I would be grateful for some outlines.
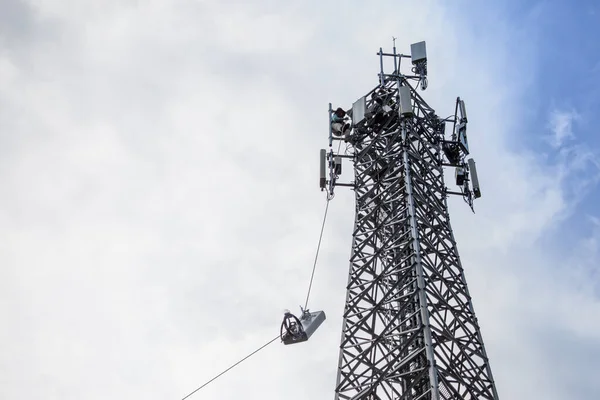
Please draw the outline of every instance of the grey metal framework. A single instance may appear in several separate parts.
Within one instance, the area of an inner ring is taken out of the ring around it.
[[[417,86],[426,87],[426,64],[416,63],[413,49],[413,75],[400,74],[400,61],[408,55],[396,54],[395,44],[393,54],[379,53],[380,58],[393,57],[394,73],[384,74],[382,61],[379,85],[356,103],[352,111],[352,131],[343,137],[330,136],[328,180],[321,179],[321,186],[332,195],[335,186],[351,186],[356,192],[355,220],[346,303],[344,313],[335,399],[445,399],[499,399],[449,220],[447,198],[449,194],[460,194],[472,206],[474,197],[480,197],[474,162],[465,162],[468,146],[458,154],[460,142],[457,131],[462,122],[466,125],[465,103],[458,99],[454,117],[440,119],[418,93]],[[461,191],[451,192],[445,187],[443,166],[456,168]],[[354,181],[346,184],[339,182],[341,158],[350,158],[354,165]],[[346,142],[344,154],[335,154],[331,144],[337,140]],[[447,123],[454,127],[448,140],[444,132]],[[472,191],[469,182],[477,188]]]

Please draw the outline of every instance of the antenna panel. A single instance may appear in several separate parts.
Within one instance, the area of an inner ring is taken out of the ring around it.
[[[475,198],[480,198],[481,196],[480,188],[478,178],[476,167],[475,163],[473,158],[469,158],[468,161],[469,168],[474,195]]]
[[[361,122],[365,119],[366,105],[366,100],[365,95],[352,104],[352,121],[355,126]]]
[[[426,45],[425,41],[424,41],[413,44],[411,44],[411,54],[412,64],[415,64],[421,61],[426,61],[427,58],[426,53]]]
[[[326,185],[326,150],[321,148],[320,153],[320,187],[321,189],[325,189]]]
[[[465,105],[464,100],[460,100],[459,102],[459,106],[461,117],[461,122],[467,122],[467,117]]]
[[[412,116],[413,112],[410,89],[406,86],[402,86],[397,90],[399,91],[400,103],[399,111],[401,116]]]

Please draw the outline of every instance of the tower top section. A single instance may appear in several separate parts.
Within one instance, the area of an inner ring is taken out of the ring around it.
[[[397,53],[394,37],[393,52],[384,52],[381,46],[377,54],[379,58],[380,70],[378,74],[379,84],[362,97],[358,98],[348,110],[341,107],[334,108],[329,103],[329,151],[322,149],[320,161],[320,186],[322,190],[327,190],[328,196],[333,198],[334,186],[347,186],[357,189],[357,182],[341,183],[338,179],[342,171],[342,159],[347,158],[354,162],[368,151],[364,146],[380,136],[395,137],[394,141],[404,141],[403,145],[407,147],[410,143],[399,137],[403,121],[412,129],[410,138],[416,138],[436,156],[433,165],[440,168],[450,167],[455,169],[455,182],[460,190],[449,190],[444,187],[444,196],[451,195],[462,196],[473,211],[473,200],[482,196],[475,161],[471,158],[467,159],[470,153],[467,137],[467,115],[464,101],[458,97],[455,106],[454,115],[447,118],[440,118],[421,96],[418,89],[426,90],[428,85],[427,50],[425,41],[410,44],[410,54]],[[340,141],[338,151],[334,152],[333,141]],[[339,153],[342,142],[346,144],[343,154]],[[451,130],[447,136],[447,124],[451,126]]]
[[[397,53],[394,37],[393,53],[385,53],[381,47],[377,54],[380,58],[380,71],[379,76],[380,86],[383,87],[390,81],[396,81],[402,78],[412,80],[417,80],[422,90],[427,89],[427,61],[426,42],[422,41],[411,45],[411,55]],[[384,68],[384,58],[393,58],[393,72],[390,74],[385,73]],[[410,74],[404,75],[401,70],[403,58],[410,59],[411,65]]]

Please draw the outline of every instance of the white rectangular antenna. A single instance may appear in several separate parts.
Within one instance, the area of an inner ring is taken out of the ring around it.
[[[400,86],[398,89],[399,92],[400,102],[399,112],[401,117],[404,116],[411,116],[413,113],[411,97],[411,93],[409,87],[405,86]]]
[[[426,45],[425,41],[424,41],[413,44],[411,44],[411,54],[412,64],[415,64],[421,61],[426,61],[427,58],[426,53]]]
[[[321,148],[320,153],[320,187],[321,189],[325,189],[326,185],[326,150]]]
[[[469,168],[472,186],[474,194],[474,197],[477,198],[481,197],[481,195],[476,166],[473,158],[469,158],[468,161]]]
[[[366,108],[366,100],[365,95],[352,104],[352,122],[354,126],[355,126],[364,120],[365,116]]]
[[[467,137],[467,131],[466,126],[468,125],[464,122],[461,122],[457,127],[458,137],[458,141],[464,154],[467,155],[469,154],[469,149]]]
[[[461,122],[467,122],[467,117],[465,105],[464,100],[460,100],[459,102],[459,106],[461,117]]]

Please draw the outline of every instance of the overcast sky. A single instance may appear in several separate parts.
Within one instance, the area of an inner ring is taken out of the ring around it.
[[[501,399],[595,399],[600,391],[600,187],[600,142],[596,120],[600,103],[600,11],[593,1],[496,2],[388,1],[360,2],[190,0],[0,0],[0,399],[178,399],[278,334],[283,309],[298,311],[305,298],[326,199],[318,189],[318,150],[327,145],[327,102],[346,107],[377,84],[379,46],[390,51],[394,35],[399,51],[410,52],[409,44],[426,39],[429,59],[429,87],[423,96],[441,117],[453,113],[456,95],[467,101],[471,153],[477,162],[483,195],[473,215],[460,198],[451,200],[451,219]],[[328,320],[309,342],[294,347],[274,343],[191,398],[204,399],[333,399],[354,210],[352,192],[340,187],[331,206],[309,308],[326,310]],[[342,179],[351,180],[351,164],[345,164]]]

